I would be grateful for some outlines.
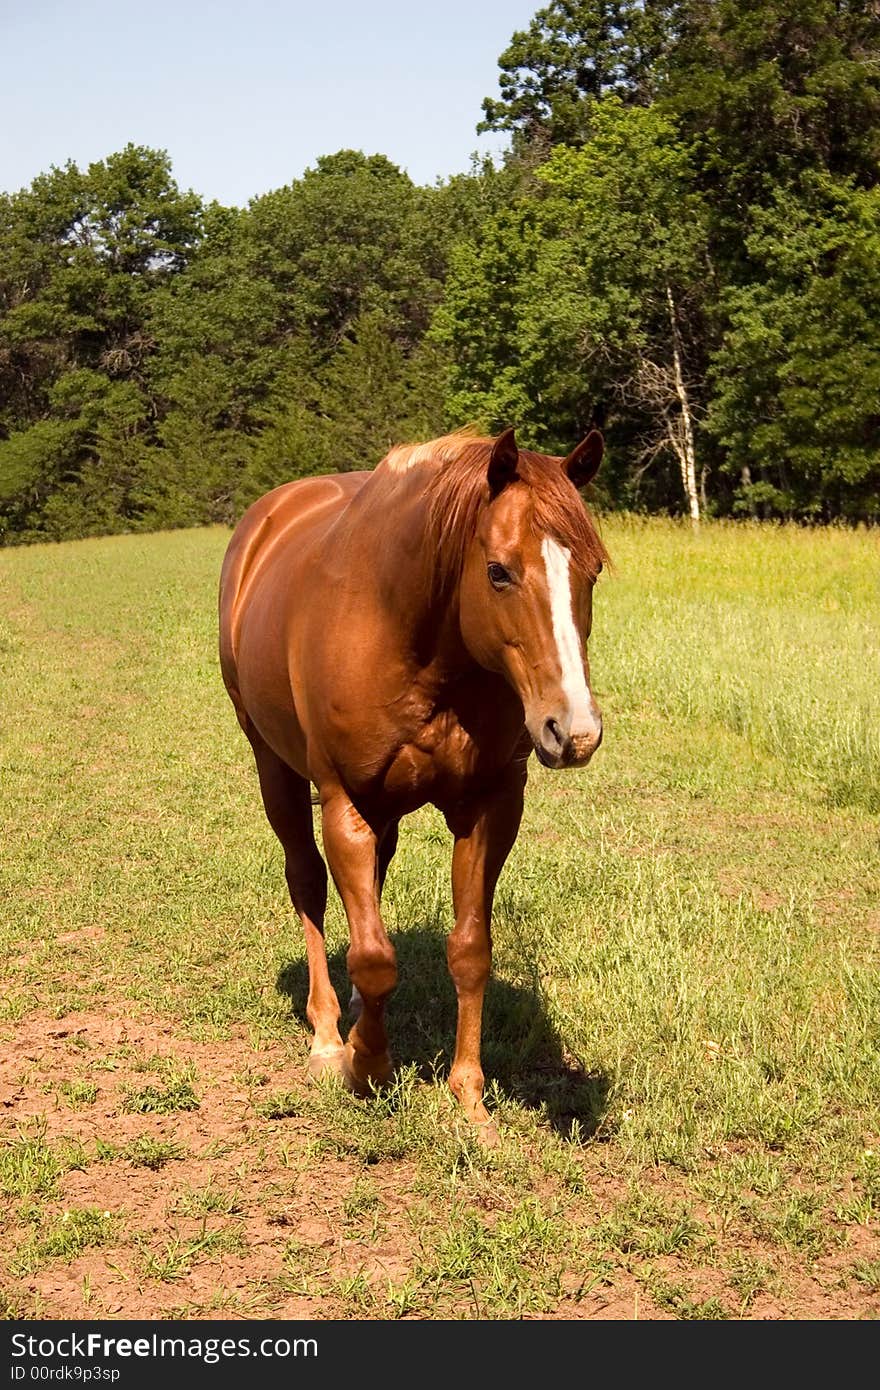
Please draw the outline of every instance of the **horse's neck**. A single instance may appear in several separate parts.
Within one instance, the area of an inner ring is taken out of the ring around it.
[[[470,663],[458,627],[458,581],[440,584],[438,572],[439,557],[429,531],[429,505],[422,477],[385,478],[375,474],[350,510],[345,544],[355,573],[360,576],[362,590],[371,588],[396,642],[421,670],[433,667],[441,679],[444,673],[454,676]]]

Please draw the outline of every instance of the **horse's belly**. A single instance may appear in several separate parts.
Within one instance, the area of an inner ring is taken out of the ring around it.
[[[264,741],[291,767],[304,776],[308,775],[306,763],[306,741],[288,677],[285,634],[273,632],[271,618],[265,623],[244,623],[241,630],[239,654],[239,687],[242,701],[251,721]]]

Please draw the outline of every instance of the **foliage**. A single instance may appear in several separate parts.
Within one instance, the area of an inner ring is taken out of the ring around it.
[[[81,172],[72,162],[36,179],[30,189],[2,200],[0,219],[0,527],[52,535],[87,534],[90,529],[118,529],[137,508],[142,446],[148,437],[152,407],[143,370],[153,346],[148,329],[150,299],[169,278],[181,272],[200,234],[201,202],[193,194],[181,194],[171,176],[169,159],[163,153],[131,146]]]
[[[650,0],[554,0],[536,13],[527,31],[517,31],[499,59],[501,99],[485,99],[480,130],[512,130],[519,148],[531,145],[577,144],[589,134],[593,103],[612,93],[627,102],[649,103],[656,82],[658,62],[670,22],[670,5]]]
[[[876,184],[880,149],[880,71],[878,64],[880,16],[872,0],[758,0],[745,6],[737,0],[693,0],[682,6],[680,30],[663,96],[664,103],[676,113],[683,135],[696,146],[705,185],[711,191],[720,229],[730,241],[725,255],[736,257],[736,236],[746,206],[769,203],[780,186],[793,186],[809,171],[822,171],[869,186]]]
[[[727,468],[744,478],[734,505],[736,510],[781,510],[811,517],[878,513],[880,400],[880,189],[865,191],[826,176],[816,178],[802,198],[780,191],[767,210],[756,210],[746,248],[757,270],[751,282],[728,291],[725,304],[729,327],[712,365],[714,388],[709,427],[725,447]]]
[[[518,419],[536,445],[563,452],[588,428],[597,403],[606,404],[611,444],[628,442],[640,466],[669,451],[669,437],[663,425],[663,410],[680,411],[672,382],[670,302],[680,337],[684,337],[691,378],[699,378],[704,286],[705,216],[686,152],[671,123],[654,108],[626,107],[614,96],[594,104],[590,137],[577,151],[560,145],[537,173],[541,193],[528,195],[487,222],[478,241],[455,253],[443,303],[433,329],[452,359],[450,410],[463,418],[477,417],[494,428]]]

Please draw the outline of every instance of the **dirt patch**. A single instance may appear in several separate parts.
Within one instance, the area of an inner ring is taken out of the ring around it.
[[[426,1206],[441,1224],[445,1214],[419,1166],[405,1157],[371,1163],[333,1150],[319,1121],[301,1116],[267,1120],[265,1099],[271,1092],[308,1095],[303,1058],[281,1044],[254,1046],[244,1034],[221,1042],[196,1042],[178,1036],[169,1025],[132,1015],[90,1012],[59,1019],[30,1017],[0,1033],[0,1136],[10,1152],[22,1144],[61,1156],[60,1168],[39,1191],[31,1168],[18,1185],[7,1172],[0,1260],[7,1271],[2,1290],[18,1315],[42,1318],[309,1318],[394,1316],[388,1290],[396,1290],[402,1316],[483,1316],[479,1287],[432,1307],[398,1294],[424,1265],[423,1239],[411,1213]],[[876,1230],[853,1229],[844,1248],[810,1263],[740,1234],[723,1242],[713,1236],[696,1252],[650,1258],[620,1251],[598,1272],[574,1263],[560,1271],[554,1297],[524,1315],[562,1319],[611,1319],[734,1316],[765,1319],[858,1318],[880,1314],[878,1289],[853,1277],[854,1266],[870,1269],[880,1256]],[[601,1145],[582,1151],[588,1197],[576,1202],[540,1185],[527,1190],[589,1241],[590,1233],[632,1193],[629,1182],[605,1169]],[[731,1299],[730,1266],[761,1258],[767,1270],[766,1288],[749,1296],[738,1311]],[[658,1171],[644,1186],[671,1204],[689,1197],[683,1180]],[[490,1228],[504,1217],[504,1202],[492,1200],[490,1183],[483,1201],[475,1185],[470,1206]],[[196,1099],[192,1109],[156,1110],[183,1076]],[[101,1243],[64,1247],[65,1234],[87,1218],[101,1233]]]

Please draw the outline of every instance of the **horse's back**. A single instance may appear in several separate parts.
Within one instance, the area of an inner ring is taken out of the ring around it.
[[[273,563],[296,551],[329,528],[370,475],[367,471],[317,476],[286,483],[266,494],[250,506],[236,526],[225,555],[221,573],[219,601],[221,667],[226,684],[234,701],[238,683],[236,672],[238,639],[242,618],[257,578]]]

